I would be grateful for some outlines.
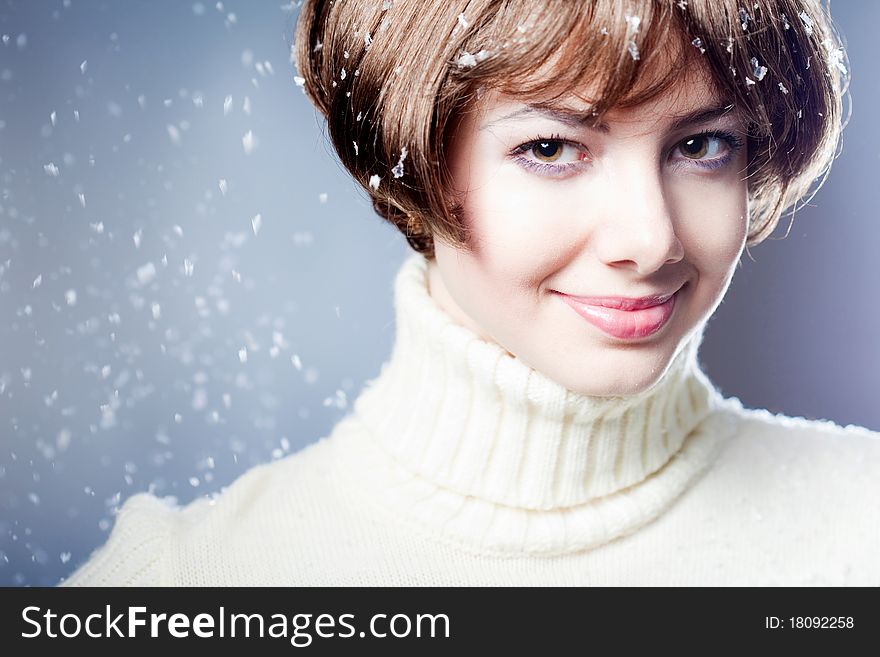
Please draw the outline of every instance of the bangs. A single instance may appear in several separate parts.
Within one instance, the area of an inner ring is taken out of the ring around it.
[[[789,127],[799,109],[787,92],[803,84],[800,72],[809,68],[809,61],[800,54],[814,49],[802,39],[811,19],[805,14],[791,27],[784,3],[767,0],[751,3],[751,13],[739,5],[739,0],[704,0],[626,3],[618,0],[536,3],[523,0],[510,0],[464,41],[462,55],[450,72],[448,83],[459,88],[458,101],[478,99],[487,88],[524,100],[554,100],[564,95],[575,95],[589,104],[597,121],[612,107],[632,107],[663,94],[686,74],[700,72],[721,101],[732,103],[747,120],[755,136],[769,136],[774,118]]]
[[[574,95],[590,105],[597,123],[612,107],[631,107],[650,100],[664,93],[679,80],[684,67],[697,67],[710,74],[711,83],[718,93],[725,96],[723,87],[711,75],[711,68],[700,60],[702,41],[692,44],[684,14],[671,4],[646,3],[627,9],[624,3],[612,0],[594,2],[543,3],[536,9],[537,3],[510,2],[468,45],[474,51],[491,54],[476,67],[460,67],[450,75],[460,83],[469,83],[476,97],[488,88],[519,99],[553,101],[565,95]]]

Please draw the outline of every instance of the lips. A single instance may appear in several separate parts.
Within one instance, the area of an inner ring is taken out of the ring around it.
[[[646,337],[658,332],[667,324],[673,312],[680,289],[673,293],[665,293],[636,298],[614,297],[576,297],[557,292],[557,296],[583,318],[607,334],[618,339],[631,340]]]
[[[582,297],[571,295],[564,295],[577,302],[582,304],[629,311],[638,310],[660,305],[669,300],[676,292],[672,292],[655,294],[637,298],[621,297]]]

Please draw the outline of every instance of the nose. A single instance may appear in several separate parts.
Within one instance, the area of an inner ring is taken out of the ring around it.
[[[600,259],[610,266],[628,268],[642,275],[648,275],[668,264],[680,261],[684,256],[684,249],[677,233],[674,209],[665,190],[661,171],[649,163],[630,161],[608,172],[605,187],[604,216],[599,234],[595,236],[595,248]]]

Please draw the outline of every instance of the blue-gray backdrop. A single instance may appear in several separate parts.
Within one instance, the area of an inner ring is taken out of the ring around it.
[[[392,279],[409,248],[398,234],[379,220],[333,156],[315,112],[295,84],[290,52],[297,4],[227,0],[221,2],[44,0],[0,0],[0,585],[53,585],[105,541],[118,505],[138,490],[176,496],[183,503],[218,490],[254,464],[284,456],[328,433],[365,380],[376,375],[393,342]],[[836,2],[832,7],[851,58],[853,114],[834,173],[810,206],[799,213],[787,238],[765,242],[743,258],[729,293],[710,323],[701,354],[705,368],[724,393],[776,412],[880,428],[878,221],[877,202],[880,132],[873,124],[880,98],[875,52],[880,3]]]

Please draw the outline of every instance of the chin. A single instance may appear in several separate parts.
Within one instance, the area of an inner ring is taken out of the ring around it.
[[[644,361],[637,366],[628,366],[621,363],[616,366],[612,365],[605,371],[590,370],[589,376],[583,376],[584,368],[577,372],[557,372],[557,377],[546,375],[571,391],[581,395],[597,397],[615,397],[637,395],[647,390],[659,382],[668,366],[669,360],[664,360],[659,363],[652,361],[654,365]]]

